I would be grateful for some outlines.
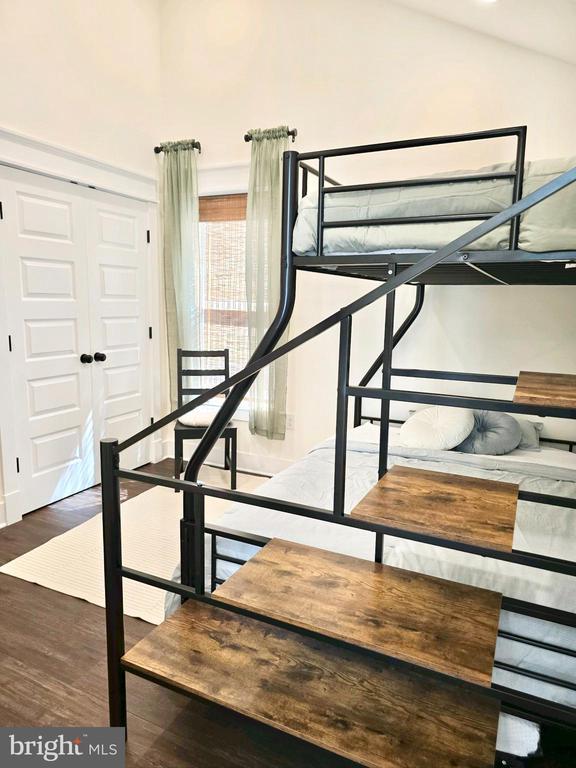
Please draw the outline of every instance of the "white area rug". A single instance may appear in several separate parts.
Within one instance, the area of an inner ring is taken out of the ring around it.
[[[104,592],[102,538],[102,520],[100,513],[89,520],[8,563],[0,568],[0,572],[82,599],[99,606],[105,606]],[[182,495],[164,487],[155,487],[122,503],[122,544],[124,565],[167,579],[171,578],[179,561],[179,523],[182,513]],[[137,617],[154,624],[160,624],[164,618],[165,591],[124,579],[124,611],[126,615]],[[230,506],[232,502],[206,497],[206,522],[214,522]],[[267,478],[243,475],[239,479],[239,487],[245,491],[252,491]]]

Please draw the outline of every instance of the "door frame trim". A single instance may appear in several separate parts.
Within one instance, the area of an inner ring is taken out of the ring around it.
[[[155,177],[129,169],[117,166],[87,155],[21,133],[13,130],[0,127],[0,164],[66,181],[133,198],[145,202],[158,203],[158,185]]]

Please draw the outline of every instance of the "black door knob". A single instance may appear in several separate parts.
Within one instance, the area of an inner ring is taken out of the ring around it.
[[[94,360],[98,362],[104,362],[106,359],[106,354],[100,352],[96,352],[94,355]]]
[[[82,354],[80,357],[80,362],[84,364],[88,364],[93,362],[93,356],[89,354]]]

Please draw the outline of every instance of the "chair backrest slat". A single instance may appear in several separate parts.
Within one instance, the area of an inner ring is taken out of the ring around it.
[[[192,377],[198,379],[207,378],[212,379],[216,377],[223,380],[228,379],[230,374],[229,363],[229,350],[189,350],[177,349],[177,362],[178,408],[184,404],[184,397],[202,394],[214,386],[214,382],[209,383],[204,387],[200,385],[195,387],[185,387],[185,378]],[[219,362],[219,368],[207,368],[204,359],[216,358]],[[203,367],[193,368],[195,358],[200,360]],[[229,393],[229,389],[223,394],[226,398]]]
[[[228,373],[226,369],[181,369],[181,376],[222,376],[226,377]]]

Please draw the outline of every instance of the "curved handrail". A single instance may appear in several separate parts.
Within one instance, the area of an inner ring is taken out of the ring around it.
[[[147,427],[117,445],[117,452],[122,452],[136,443],[214,397],[239,384],[253,378],[260,370],[289,352],[340,323],[343,318],[356,313],[405,284],[413,281],[448,257],[467,247],[472,243],[535,206],[563,189],[576,182],[576,166],[547,183],[501,212],[482,222],[447,245],[428,255],[382,285],[352,302],[271,352],[252,360],[243,370]],[[208,434],[212,440],[214,436],[209,429],[200,442],[194,454],[206,446]],[[220,410],[226,408],[227,398]]]

